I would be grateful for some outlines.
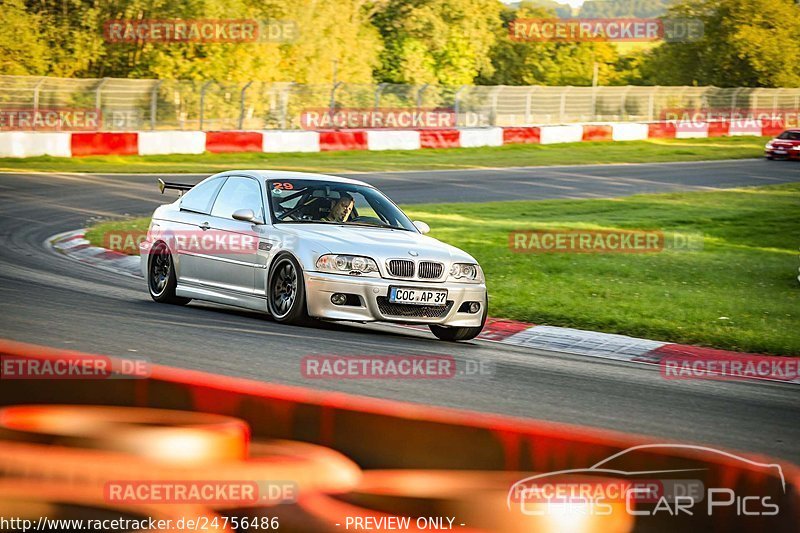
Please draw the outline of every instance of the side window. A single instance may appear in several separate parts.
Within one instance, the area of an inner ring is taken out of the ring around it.
[[[224,182],[225,178],[220,177],[202,183],[189,190],[182,198],[180,205],[181,209],[184,209],[199,213],[208,214],[217,192]]]
[[[241,209],[251,209],[256,215],[257,219],[263,219],[262,195],[259,182],[253,179],[233,176],[228,178],[217,197],[212,209],[211,215],[217,217],[231,219],[234,211]]]

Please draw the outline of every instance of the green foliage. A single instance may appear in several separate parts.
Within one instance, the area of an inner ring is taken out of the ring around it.
[[[669,10],[668,19],[697,18],[704,23],[704,36],[695,42],[665,43],[647,55],[641,67],[641,81],[652,84],[671,85],[701,85],[761,87],[800,87],[800,25],[800,7],[792,0],[687,0]]]
[[[488,54],[495,41],[501,22],[499,14],[502,6],[498,0],[392,0],[381,5],[372,18],[386,45],[377,74],[378,80],[396,83],[458,85],[472,83],[478,75],[490,75],[493,67]]]
[[[27,11],[22,0],[0,0],[0,6],[4,19],[4,28],[0,35],[0,73],[11,75],[41,75],[47,72],[47,67],[49,59],[49,51],[44,42],[42,31],[42,17],[35,13]]]
[[[699,41],[678,43],[552,43],[518,42],[509,38],[509,23],[516,18],[572,17],[571,8],[551,0],[528,0],[508,5],[495,0],[196,0],[0,0],[6,28],[0,34],[0,74],[76,77],[120,77],[229,81],[291,81],[303,84],[331,84],[335,63],[337,80],[359,85],[380,82],[453,86],[465,84],[548,85],[590,85],[594,64],[598,64],[600,85],[641,84],[773,87],[800,86],[800,7],[792,0],[677,0],[588,0],[577,13],[580,17],[657,17],[668,7],[667,19],[695,18],[704,22],[705,34]],[[104,24],[112,20],[152,20],[156,19],[235,19],[292,21],[300,31],[298,39],[287,42],[230,43],[195,42],[173,43],[141,42],[130,43],[106,42],[103,33]]]

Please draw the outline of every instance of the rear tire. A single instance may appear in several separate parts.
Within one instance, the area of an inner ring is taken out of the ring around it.
[[[480,326],[472,327],[448,327],[436,325],[429,325],[429,329],[438,339],[451,342],[471,340],[478,336],[484,327],[488,314],[488,305],[485,301],[483,307],[484,308]]]
[[[148,278],[147,280],[149,292],[153,300],[159,303],[179,305],[187,305],[192,299],[176,296],[175,291],[177,284],[177,280],[173,261],[170,250],[164,242],[159,242],[154,244],[150,252],[148,263]]]
[[[285,254],[273,260],[268,279],[268,292],[267,297],[268,309],[276,322],[299,325],[309,324],[311,320],[307,313],[305,289],[302,268],[293,256]]]

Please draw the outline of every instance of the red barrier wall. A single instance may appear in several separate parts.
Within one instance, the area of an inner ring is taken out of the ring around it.
[[[81,132],[71,133],[71,148],[73,157],[96,155],[138,155],[138,133],[121,133],[99,132],[87,133]]]
[[[762,120],[762,136],[769,136],[773,137],[778,135],[787,129],[785,124],[783,120]]]
[[[320,151],[355,150],[368,150],[367,133],[361,130],[338,130],[336,131],[319,131]]]
[[[460,147],[460,132],[455,129],[445,129],[441,130],[420,130],[420,138],[421,148],[455,148]]]
[[[540,141],[540,129],[537,127],[512,127],[503,129],[503,144],[538,144]]]
[[[263,144],[263,134],[259,132],[231,131],[206,132],[206,150],[210,152],[217,153],[248,152],[262,152]]]
[[[583,125],[583,134],[582,141],[609,141],[613,140],[612,135],[612,126],[608,125]]]
[[[715,121],[708,123],[708,137],[717,137],[728,136],[729,134],[730,123],[726,121]]]
[[[675,138],[676,128],[675,123],[649,123],[648,126],[648,138]]]

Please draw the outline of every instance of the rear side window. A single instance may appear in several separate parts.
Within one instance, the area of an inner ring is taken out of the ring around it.
[[[182,209],[205,214],[210,214],[211,206],[220,188],[226,179],[221,177],[206,181],[194,187],[183,196],[180,206]]]

